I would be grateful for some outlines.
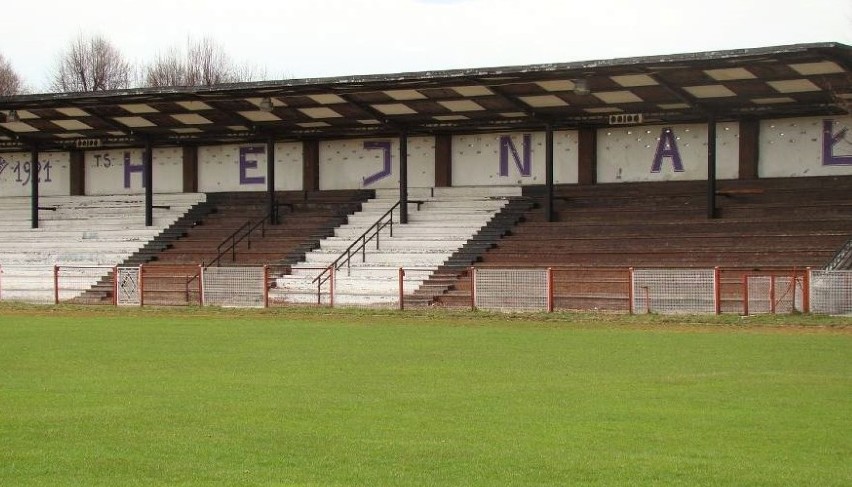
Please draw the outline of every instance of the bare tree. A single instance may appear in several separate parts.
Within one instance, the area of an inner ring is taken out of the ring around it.
[[[0,96],[10,96],[22,93],[24,90],[22,80],[12,67],[10,61],[8,60],[0,52]]]
[[[198,41],[188,38],[185,51],[174,47],[164,54],[158,55],[154,62],[145,67],[143,77],[147,86],[153,87],[176,86],[208,86],[220,84],[255,80],[263,75],[262,71],[245,64],[241,65],[235,64],[222,47],[209,37]]]
[[[128,88],[133,78],[133,68],[116,47],[102,36],[96,35],[87,38],[81,33],[61,55],[51,77],[50,87],[55,91],[64,92],[76,92],[99,91]]]

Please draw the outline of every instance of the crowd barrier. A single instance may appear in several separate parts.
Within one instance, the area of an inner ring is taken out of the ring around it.
[[[604,310],[637,314],[653,313],[664,314],[737,313],[743,315],[774,313],[852,314],[852,271],[776,268],[767,270],[667,268],[567,268],[481,267],[459,268],[456,282],[437,292],[438,300],[423,292],[421,285],[434,272],[432,268],[365,268],[356,270],[300,269],[296,275],[286,266],[238,267],[206,267],[191,265],[143,265],[136,267],[83,266],[0,266],[0,301],[19,301],[46,304],[70,303],[127,306],[164,305],[185,305],[239,307],[307,306],[393,308],[402,309],[420,306],[459,306],[485,310],[516,312],[548,312],[570,310]]]

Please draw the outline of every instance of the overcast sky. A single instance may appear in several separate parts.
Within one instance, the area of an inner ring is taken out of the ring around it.
[[[3,26],[0,35],[0,49],[33,92],[43,91],[59,53],[80,32],[102,34],[119,48],[131,62],[142,63],[172,46],[184,45],[187,37],[214,37],[235,60],[266,69],[266,79],[318,77],[576,61],[828,41],[852,44],[852,0],[432,0],[149,0],[139,1],[103,0],[18,0],[2,2]]]

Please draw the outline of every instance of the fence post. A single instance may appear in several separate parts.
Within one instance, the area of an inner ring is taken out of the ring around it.
[[[806,267],[803,277],[802,291],[803,293],[803,301],[802,305],[803,309],[803,313],[810,313],[810,295],[811,271],[812,271],[811,267]]]
[[[113,306],[118,306],[118,267],[117,265],[113,267],[113,295],[112,302]]]
[[[202,285],[204,267],[202,263],[198,267],[198,282],[197,286],[198,294],[198,302],[199,306],[204,306],[203,297],[203,283]]]
[[[144,307],[144,298],[145,294],[144,289],[144,264],[139,264],[139,286],[138,284],[139,291],[139,295],[140,307]]]
[[[718,266],[714,268],[714,310],[716,315],[721,315],[721,288],[720,269]]]
[[[743,289],[742,287],[743,301],[743,316],[749,316],[749,302],[748,279],[748,274],[743,274],[742,281]]]
[[[59,304],[59,266],[54,264],[54,296],[55,304]]]
[[[548,313],[552,313],[554,310],[554,294],[553,285],[554,281],[553,276],[553,271],[552,267],[548,267],[546,271],[547,281],[547,287],[546,291],[547,295],[547,302],[546,304]]]
[[[2,301],[2,281],[3,269],[2,264],[0,264],[0,301]]]
[[[770,287],[769,291],[770,307],[770,314],[776,314],[775,291],[776,276],[774,275],[770,275]]]
[[[264,304],[264,308],[269,308],[269,266],[264,264],[263,269],[263,283],[262,281],[263,288]]]
[[[336,267],[333,263],[330,268],[330,274],[329,283],[330,283],[329,287],[330,291],[329,305],[332,309],[334,306],[334,301],[336,278]]]
[[[404,281],[405,271],[401,266],[398,271],[399,305],[399,310],[404,310]]]
[[[471,310],[476,310],[476,282],[475,277],[476,269],[472,265],[469,269],[469,275],[471,292],[470,296],[471,300]]]
[[[205,292],[204,285],[204,277],[205,267],[200,266],[199,279],[199,302],[200,306],[204,307],[206,305],[204,293]],[[140,276],[141,274],[141,268],[140,270]]]
[[[628,311],[630,315],[634,315],[635,303],[634,275],[634,268],[629,266],[628,271]]]

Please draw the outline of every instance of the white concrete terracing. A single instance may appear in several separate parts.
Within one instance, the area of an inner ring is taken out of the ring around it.
[[[0,198],[0,295],[0,299],[52,302],[54,285],[52,269],[54,265],[73,267],[103,266],[104,270],[100,273],[93,271],[80,272],[78,287],[93,284],[113,266],[122,262],[171,225],[194,205],[204,200],[206,195],[198,193],[181,194],[154,194],[153,226],[145,226],[144,195],[72,196],[44,196],[39,199],[39,228],[31,228],[31,200],[27,197]],[[62,294],[61,299],[70,297]]]
[[[399,269],[404,268],[404,293],[409,294],[415,291],[432,273],[494,217],[506,205],[508,197],[521,195],[521,187],[456,187],[452,188],[409,188],[408,224],[399,224],[399,208],[393,210],[393,228],[385,227],[379,234],[378,243],[375,238],[351,256],[348,263],[339,262],[334,281],[334,304],[363,305],[378,305],[397,302],[399,295]],[[399,192],[395,190],[376,190],[376,197],[363,204],[361,211],[349,217],[348,223],[337,228],[334,235],[321,241],[319,248],[307,254],[304,262],[294,265],[291,274],[277,278],[276,287],[270,291],[270,299],[281,302],[306,303],[328,302],[330,282],[319,288],[317,282],[311,282],[337,259],[399,200]]]

